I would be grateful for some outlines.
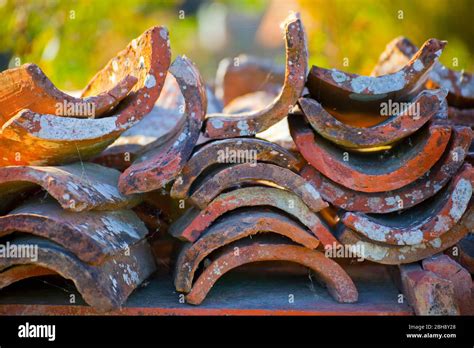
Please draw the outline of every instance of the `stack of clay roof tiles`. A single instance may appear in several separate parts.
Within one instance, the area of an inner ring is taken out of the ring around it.
[[[472,129],[455,122],[453,100],[462,100],[452,95],[460,90],[448,82],[452,74],[440,75],[443,70],[437,61],[446,43],[431,38],[418,50],[413,47],[403,61],[392,55],[395,45],[391,44],[376,69],[377,76],[361,76],[314,66],[309,73],[307,84],[309,94],[298,100],[299,108],[289,116],[291,134],[299,150],[308,163],[301,172],[302,176],[313,183],[325,200],[338,208],[335,235],[342,244],[363,246],[363,258],[379,263],[401,265],[426,259],[455,245],[473,229],[474,214],[471,198],[472,194],[473,168],[464,161],[472,141]],[[450,306],[422,306],[412,300],[412,305],[424,314],[435,312],[449,314],[460,312],[455,302]],[[467,97],[469,87],[462,87],[461,97]],[[418,296],[407,296],[414,300]],[[384,106],[390,111],[384,113]]]
[[[3,72],[0,76],[1,123],[0,144],[2,151],[0,162],[0,235],[3,246],[13,250],[30,247],[37,251],[32,257],[10,253],[0,259],[0,283],[2,287],[26,278],[47,274],[58,274],[73,281],[86,302],[100,311],[120,308],[131,292],[155,271],[155,261],[146,237],[148,233],[146,226],[131,209],[142,201],[142,195],[125,195],[118,190],[120,171],[87,161],[103,150],[124,132],[138,122],[151,111],[162,89],[170,60],[168,33],[165,28],[156,27],[147,31],[115,56],[89,83],[79,99],[58,90],[37,65],[29,64]],[[85,115],[74,110],[93,110],[93,115]]]
[[[429,88],[444,88],[448,90],[447,100],[448,106],[448,117],[454,125],[459,126],[474,127],[474,78],[472,74],[462,71],[455,71],[448,68],[437,62],[430,73],[426,86]],[[409,60],[417,49],[415,45],[409,40],[403,37],[398,37],[388,44],[386,49],[382,54],[376,67],[372,73],[379,74],[389,73],[395,70],[399,69],[400,65]],[[474,237],[472,228],[469,234],[458,243],[459,253],[457,260],[472,273],[474,272]],[[474,139],[467,151],[465,160],[472,165],[474,164]]]
[[[338,243],[318,213],[327,206],[313,185],[302,178],[299,174],[304,162],[300,156],[278,145],[255,136],[286,117],[303,91],[307,66],[307,54],[304,28],[298,16],[290,16],[284,23],[286,46],[286,70],[281,91],[276,94],[272,79],[265,78],[270,74],[276,78],[282,74],[273,74],[273,68],[260,61],[247,57],[240,57],[242,65],[233,66],[226,60],[220,66],[217,92],[228,106],[224,112],[207,114],[203,128],[204,134],[209,140],[196,148],[176,179],[171,190],[171,197],[178,199],[184,199],[193,206],[170,227],[170,234],[186,242],[177,258],[174,282],[177,291],[186,293],[187,303],[200,304],[220,277],[237,266],[264,261],[288,261],[301,264],[313,270],[327,286],[330,293],[339,302],[357,302],[358,294],[354,284],[343,268],[316,249],[320,246],[331,246]],[[236,100],[243,94],[254,100],[253,92],[265,92],[274,100],[261,108],[257,105]],[[241,75],[252,76],[250,82],[236,82]],[[198,276],[194,276],[207,259],[210,263]]]
[[[15,245],[38,245],[38,260],[10,257],[0,259],[0,288],[26,278],[56,273],[73,281],[87,303],[102,311],[120,308],[131,292],[156,270],[155,259],[172,258],[172,251],[149,247],[150,232],[165,229],[180,249],[174,263],[174,285],[190,304],[201,304],[220,277],[237,267],[257,263],[265,273],[265,261],[288,261],[310,268],[326,286],[335,301],[349,303],[358,301],[358,290],[343,266],[324,251],[354,245],[360,257],[378,264],[397,265],[399,284],[417,314],[465,314],[471,297],[473,262],[474,207],[472,197],[473,169],[469,163],[472,140],[473,76],[448,70],[437,61],[447,43],[430,38],[419,50],[405,39],[397,39],[388,45],[371,77],[313,66],[309,73],[305,31],[299,15],[291,14],[283,24],[287,60],[284,68],[247,55],[223,60],[218,69],[214,91],[204,83],[196,66],[184,55],[171,62],[168,32],[162,27],[152,28],[132,42],[99,72],[78,99],[57,90],[36,65],[26,65],[0,74],[0,148],[0,242]],[[60,111],[56,105],[84,105],[95,110],[94,117]],[[275,136],[276,127],[289,125],[288,137]]]

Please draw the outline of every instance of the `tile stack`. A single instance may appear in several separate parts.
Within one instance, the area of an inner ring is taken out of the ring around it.
[[[77,289],[87,303],[100,311],[119,309],[133,290],[156,270],[155,261],[146,238],[149,230],[132,210],[144,199],[141,195],[124,195],[118,189],[120,171],[85,161],[94,157],[151,111],[162,89],[170,60],[168,33],[164,27],[154,27],[133,41],[106,65],[89,83],[79,99],[58,90],[37,65],[29,64],[0,73],[1,126],[0,143],[2,150],[0,161],[0,237],[2,248],[0,263],[0,288],[23,279],[54,274],[73,281]]]
[[[474,78],[472,74],[462,71],[457,71],[450,69],[438,62],[430,73],[426,86],[429,88],[436,88],[440,87],[445,88],[449,91],[447,98],[448,106],[448,116],[453,124],[473,128],[474,126]],[[372,73],[379,74],[389,73],[399,69],[400,65],[409,60],[417,49],[415,45],[408,39],[403,37],[398,37],[388,44],[386,49],[379,58],[379,62]],[[472,232],[459,242],[458,246],[460,250],[457,258],[459,262],[474,274],[474,236]],[[472,141],[465,160],[471,164],[474,164],[474,141]]]
[[[307,83],[309,94],[298,100],[299,109],[289,116],[290,131],[298,149],[308,163],[301,171],[302,176],[313,183],[325,200],[338,208],[336,234],[339,241],[345,245],[358,246],[355,250],[363,250],[361,257],[379,263],[397,265],[411,263],[429,258],[456,244],[473,229],[474,213],[471,201],[473,177],[473,169],[465,160],[472,138],[472,130],[468,127],[453,124],[448,117],[449,94],[446,89],[426,89],[430,78],[439,66],[437,61],[445,45],[442,41],[430,39],[393,72],[371,77],[346,73],[335,69],[329,70],[314,66],[310,71]],[[443,314],[453,313],[446,309]]]
[[[449,71],[437,61],[447,43],[431,38],[419,50],[403,38],[390,43],[371,77],[314,67],[309,71],[305,32],[299,16],[292,13],[283,24],[286,49],[285,67],[276,67],[263,60],[245,56],[224,60],[219,66],[214,95],[191,60],[181,55],[172,62],[166,28],[154,27],[129,44],[93,78],[78,98],[59,91],[36,65],[27,65],[0,73],[0,246],[0,289],[23,279],[55,274],[72,280],[86,302],[100,311],[119,309],[133,290],[156,270],[154,251],[160,264],[171,264],[173,244],[181,240],[180,252],[176,260],[174,286],[190,304],[201,305],[219,278],[236,267],[269,261],[292,262],[311,269],[337,302],[350,303],[358,301],[358,289],[341,265],[325,255],[324,250],[349,247],[360,257],[380,264],[397,265],[400,286],[417,314],[468,314],[472,281],[468,272],[474,270],[474,245],[471,233],[474,229],[472,149],[472,76]],[[160,243],[150,246],[150,233],[159,231]],[[289,137],[274,136],[289,124]],[[168,231],[173,242],[167,244],[163,231]]]
[[[219,73],[222,77],[218,83],[217,93],[225,97],[227,113],[208,114],[203,125],[204,135],[209,139],[195,148],[191,156],[174,181],[170,194],[175,199],[186,200],[192,207],[170,227],[170,233],[185,242],[177,260],[174,283],[177,291],[187,294],[186,301],[192,304],[200,304],[219,278],[227,272],[239,266],[264,261],[288,261],[303,265],[313,270],[327,286],[331,295],[339,302],[356,302],[358,297],[357,289],[348,274],[335,262],[316,249],[320,246],[332,247],[338,243],[318,213],[328,205],[321,198],[314,185],[306,181],[298,174],[303,164],[301,157],[281,146],[254,136],[285,118],[303,91],[306,73],[307,57],[304,29],[299,17],[291,15],[284,24],[286,43],[286,69],[282,90],[276,95],[269,82],[265,90],[274,100],[260,109],[251,103],[236,100],[240,98],[254,98],[255,88],[229,82],[250,71],[254,74],[249,85],[258,85],[255,81],[272,71],[272,67],[242,56],[242,64],[237,67],[222,63]],[[241,111],[235,115],[228,110]]]

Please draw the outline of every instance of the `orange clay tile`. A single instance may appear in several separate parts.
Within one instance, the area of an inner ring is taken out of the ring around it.
[[[459,308],[462,315],[467,315],[472,314],[470,309],[472,300],[471,292],[472,284],[472,279],[470,273],[461,265],[448,256],[443,254],[437,254],[422,261],[423,270],[432,272],[438,276],[451,282],[454,286],[454,295],[455,301]]]
[[[310,165],[306,165],[300,173],[306,180],[311,181],[320,193],[323,199],[337,207],[341,208],[348,211],[354,211],[366,213],[388,213],[412,207],[431,197],[444,187],[448,181],[452,178],[463,164],[471,144],[472,132],[470,128],[466,127],[454,127],[452,138],[444,154],[428,172],[413,182],[396,190],[381,192],[374,192],[370,193],[351,190],[334,182],[320,173]]]
[[[119,192],[117,186],[120,173],[116,170],[89,163],[76,163],[68,165],[55,167],[15,166],[0,167],[0,209],[13,201],[18,201],[18,193],[34,191],[39,186],[55,199],[65,209],[77,212],[85,210],[110,210],[133,207],[141,202],[141,197],[137,195],[125,196]]]
[[[384,192],[398,189],[411,183],[427,172],[438,160],[442,155],[448,144],[451,132],[450,126],[432,123],[421,131],[399,144],[385,154],[375,153],[350,153],[337,147],[314,132],[300,115],[291,115],[289,119],[290,129],[293,139],[304,158],[315,168],[324,175],[337,183],[355,191],[370,192]]]
[[[321,281],[326,284],[328,291],[336,301],[343,303],[352,303],[358,301],[358,292],[353,282],[346,272],[334,261],[325,257],[323,253],[303,247],[279,241],[269,240],[270,241],[254,239],[253,240],[247,239],[233,243],[222,249],[219,256],[215,258],[211,264],[207,267],[195,282],[191,291],[186,297],[186,301],[191,304],[197,305],[203,302],[210,290],[220,277],[233,269],[245,264],[264,261],[286,261],[300,264],[309,268],[316,273]]]
[[[6,215],[0,217],[0,237],[8,236],[15,232],[33,235],[51,240],[74,254],[80,259],[89,263],[99,263],[112,255],[125,252],[127,247],[135,244],[146,237],[148,232],[144,224],[131,210],[97,211],[71,212],[63,209],[51,198],[43,199],[35,198],[26,202]]]
[[[200,186],[193,193],[190,198],[191,203],[199,208],[203,209],[222,192],[238,185],[247,184],[260,185],[268,183],[273,186],[277,186],[285,189],[297,195],[312,211],[317,212],[329,205],[322,200],[319,193],[312,184],[306,181],[300,176],[289,170],[272,164],[262,163],[252,164],[246,163],[229,166],[215,173],[211,173],[205,178]]]
[[[185,57],[178,57],[170,67],[170,72],[176,79],[184,99],[185,105],[184,109],[185,117],[180,129],[170,140],[159,146],[143,152],[137,159],[120,177],[119,186],[121,192],[127,194],[152,191],[163,187],[179,174],[189,158],[198,140],[207,107],[206,88],[197,69],[191,61]]]
[[[10,240],[11,246],[18,248],[22,248],[33,245],[37,246],[37,260],[33,262],[29,257],[8,257],[0,259],[0,279],[3,271],[24,265],[34,264],[58,274],[64,278],[73,281],[78,291],[86,302],[100,312],[104,312],[119,309],[134,289],[138,287],[155,269],[155,263],[149,246],[145,240],[130,246],[127,253],[122,251],[98,264],[88,264],[83,262],[68,250],[44,238],[32,237],[20,237]],[[19,280],[40,275],[30,267],[31,274],[24,274],[22,278],[16,278]],[[8,281],[0,280],[0,284],[7,285]],[[12,281],[11,274],[4,275]]]
[[[446,43],[435,39],[429,39],[422,47],[405,65],[393,73],[375,77],[365,76],[343,72],[335,69],[326,69],[314,66],[308,76],[307,86],[312,98],[316,100],[329,112],[341,121],[354,126],[363,127],[372,126],[380,123],[380,113],[381,103],[390,101],[397,102],[406,102],[411,100],[424,88],[429,72],[437,61]]]
[[[346,148],[368,148],[381,146],[393,143],[414,133],[434,116],[440,108],[440,104],[447,94],[446,90],[424,90],[413,100],[409,102],[409,106],[399,113],[395,115],[388,115],[380,118],[381,122],[374,126],[362,128],[349,125],[339,121],[322,107],[316,100],[308,98],[300,98],[299,104],[307,120],[315,131],[320,135],[336,144]]]
[[[429,74],[429,79],[427,86],[431,88],[436,88],[440,87],[448,89],[449,93],[447,98],[450,106],[461,108],[474,108],[474,78],[472,74],[462,71],[456,71],[448,68],[437,62]],[[417,49],[415,45],[406,38],[402,37],[397,37],[388,44],[385,50],[380,57],[379,61],[373,71],[373,75],[381,75],[390,73],[398,70],[412,58]]]
[[[307,73],[307,64],[308,54],[306,44],[305,32],[301,21],[298,15],[292,14],[284,22],[286,46],[286,64],[285,81],[282,89],[280,93],[271,104],[262,109],[238,114],[211,114],[207,115],[204,129],[205,136],[211,138],[226,138],[244,136],[251,136],[263,131],[283,119],[295,104],[302,93]]]
[[[419,264],[401,265],[400,268],[401,288],[410,305],[414,310],[416,315],[429,315],[433,316],[438,315],[459,315],[460,313],[455,296],[454,285],[451,281],[439,276],[436,273],[422,269]]]
[[[0,166],[13,165],[54,165],[88,159],[99,153],[110,144],[126,130],[138,122],[152,110],[153,106],[161,91],[170,61],[170,50],[167,30],[162,27],[153,27],[131,42],[126,49],[118,53],[92,80],[86,88],[82,96],[84,98],[92,97],[113,88],[117,82],[128,76],[133,76],[138,80],[126,98],[121,101],[109,116],[97,119],[84,119],[68,117],[59,117],[55,115],[39,113],[26,109],[11,117],[0,129],[0,146],[3,150],[0,159]]]
[[[191,289],[194,275],[200,263],[210,254],[214,251],[237,240],[263,233],[272,233],[282,235],[303,246],[309,249],[316,249],[320,242],[306,229],[297,223],[283,215],[260,208],[245,211],[240,211],[226,216],[210,227],[197,241],[192,244],[186,244],[181,251],[176,264],[176,271],[174,283],[177,291],[188,293]]]
[[[201,211],[194,208],[189,209],[186,213],[171,226],[169,232],[175,237],[190,242],[195,242],[206,230],[210,226],[220,218],[234,213],[234,210],[241,210],[242,208],[261,207],[270,207],[289,215],[306,227],[321,241],[323,245],[332,245],[337,242],[326,226],[321,221],[317,214],[312,212],[302,200],[296,195],[290,192],[276,188],[266,187],[250,187],[234,190],[217,196],[206,208]]]
[[[468,164],[456,175],[445,189],[433,197],[430,201],[399,213],[370,215],[354,212],[348,212],[343,215],[341,220],[344,225],[373,241],[396,245],[415,245],[432,241],[452,229],[460,220],[467,208],[472,195],[471,175],[472,167]]]
[[[297,172],[303,165],[303,159],[282,147],[276,144],[256,138],[230,138],[232,139],[217,140],[206,143],[196,150],[184,167],[174,183],[171,192],[171,197],[180,199],[187,198],[190,193],[190,189],[193,184],[207,169],[220,164],[239,163],[247,161],[251,161],[271,163]]]
[[[363,257],[367,260],[383,264],[404,264],[418,261],[444,251],[457,243],[470,232],[474,230],[474,210],[471,202],[470,206],[461,219],[452,229],[429,242],[412,245],[404,245],[404,246],[385,244],[374,242],[355,232],[348,228],[341,226],[336,235],[341,243],[345,245],[356,245],[363,253],[356,251],[359,257]]]
[[[6,70],[0,74],[0,127],[16,114],[24,109],[28,109],[35,113],[61,116],[76,117],[86,117],[97,118],[103,115],[118,105],[129,93],[138,80],[137,78],[131,75],[127,75],[102,91],[98,91],[97,95],[84,98],[75,98],[57,89],[54,85],[38,66],[34,64],[26,64],[20,67]],[[80,110],[77,112],[71,112],[69,111]]]

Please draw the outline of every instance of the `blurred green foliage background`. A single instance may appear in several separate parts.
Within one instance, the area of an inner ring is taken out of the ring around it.
[[[447,66],[456,70],[464,69],[468,71],[474,71],[474,1],[468,0],[339,0],[332,1],[315,0],[302,0],[303,7],[311,16],[314,26],[310,28],[309,37],[310,54],[312,63],[347,70],[342,64],[345,57],[349,58],[350,71],[365,74],[369,74],[387,43],[396,37],[402,35],[408,38],[419,47],[428,39],[432,37],[447,40],[448,44],[441,57],[441,62]]]
[[[185,54],[195,61],[206,78],[213,79],[219,59],[241,53],[252,53],[272,58],[280,62],[284,60],[283,47],[267,49],[255,41],[256,31],[269,11],[273,12],[270,22],[279,31],[278,21],[284,18],[290,8],[301,12],[308,34],[310,53],[310,63],[365,74],[369,73],[388,42],[400,35],[406,36],[419,46],[430,36],[450,41],[441,59],[444,64],[458,70],[474,71],[474,26],[471,21],[474,11],[474,0],[247,0],[175,0],[119,0],[0,0],[0,70],[30,61],[38,64],[59,88],[68,90],[81,89],[94,74],[118,51],[124,48],[131,40],[153,25],[166,25],[170,31],[172,55]],[[228,42],[219,49],[213,49],[201,41],[209,33],[219,35],[223,28],[223,22],[218,18],[224,18],[234,36],[227,36]],[[216,13],[225,13],[224,17],[218,17]],[[345,58],[348,65],[343,64]]]

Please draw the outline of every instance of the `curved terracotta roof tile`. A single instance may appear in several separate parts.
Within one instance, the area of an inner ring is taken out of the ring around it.
[[[358,256],[377,263],[388,264],[404,264],[419,261],[426,258],[443,251],[457,243],[471,231],[474,230],[474,211],[472,203],[469,208],[465,213],[460,221],[451,230],[432,240],[430,242],[413,245],[405,245],[403,246],[377,243],[372,241],[353,231],[348,228],[344,228],[338,231],[338,239],[342,244],[356,246],[355,250]],[[362,250],[363,253],[357,252]]]
[[[224,217],[216,223],[211,226],[196,242],[184,246],[178,259],[176,265],[176,272],[174,282],[177,291],[187,293],[191,291],[194,275],[200,263],[210,254],[214,251],[237,240],[263,233],[274,233],[284,236],[301,245],[309,249],[316,249],[320,242],[307,230],[297,223],[281,214],[256,208],[249,211],[241,211]]]
[[[305,33],[302,23],[298,15],[291,14],[284,23],[286,44],[286,64],[285,81],[282,89],[280,93],[271,104],[260,110],[231,115],[225,114],[207,114],[204,130],[205,136],[212,138],[224,138],[244,136],[251,136],[263,131],[283,119],[302,94],[307,73],[308,52],[307,51]]]
[[[323,253],[299,246],[290,244],[286,242],[261,241],[255,240],[244,240],[233,243],[222,249],[219,256],[206,268],[194,284],[192,290],[186,297],[187,302],[196,305],[200,304],[206,297],[208,293],[220,277],[233,269],[245,264],[264,261],[285,261],[297,263],[307,267],[316,273],[321,281],[325,283],[329,292],[336,301],[344,303],[352,303],[358,301],[358,292],[353,282],[346,272],[335,262],[325,257]],[[238,256],[235,252],[235,248],[239,249]]]
[[[52,271],[67,279],[72,280],[85,301],[97,310],[103,312],[120,308],[132,291],[142,283],[155,269],[155,263],[149,246],[146,241],[130,246],[129,253],[121,252],[107,259],[100,264],[92,265],[82,262],[72,253],[55,243],[42,238],[34,237],[20,237],[10,241],[10,247],[21,248],[32,246],[37,246],[37,261],[28,257],[0,258],[0,270],[5,271],[21,265],[35,265]],[[18,280],[39,275],[34,271],[30,276],[26,274]],[[11,274],[4,275],[12,281]],[[0,278],[4,274],[0,271]]]
[[[381,103],[390,100],[398,102],[404,102],[409,101],[423,89],[429,72],[437,61],[446,43],[435,39],[427,40],[420,50],[413,56],[411,60],[399,70],[393,73],[375,77],[352,74],[333,69],[326,69],[314,66],[309,73],[307,86],[312,98],[316,99],[327,111],[335,110],[339,114],[359,112],[369,118],[368,114],[374,114],[368,125],[373,125],[380,122],[379,112]]]
[[[456,71],[445,67],[441,63],[437,62],[429,74],[430,85],[442,87],[448,89],[448,103],[452,106],[463,108],[474,108],[474,78],[472,74],[462,71]],[[413,54],[417,51],[417,47],[405,37],[397,37],[388,44],[385,50],[381,55],[377,64],[373,71],[373,75],[380,75],[389,73],[397,70],[412,58]]]
[[[117,80],[114,85],[109,86],[108,90],[98,91],[97,95],[84,98],[77,98],[69,95],[57,89],[54,85],[38,66],[34,64],[26,64],[18,68],[10,69],[0,73],[0,127],[17,113],[24,109],[28,109],[35,113],[44,114],[50,114],[60,116],[98,118],[112,109],[116,106],[126,97],[137,82],[137,78],[131,75],[125,75],[122,80]],[[79,110],[79,112],[71,112],[75,110]]]
[[[344,225],[373,241],[378,242],[397,245],[414,245],[429,242],[439,237],[453,228],[459,221],[468,207],[472,194],[473,188],[470,180],[472,167],[467,164],[456,176],[446,188],[424,204],[416,206],[401,213],[394,213],[386,215],[367,215],[363,213],[353,212],[346,212],[341,219]]]
[[[45,200],[37,199],[28,201],[8,214],[0,217],[0,238],[16,232],[30,234],[48,239],[60,245],[64,248],[73,253],[80,259],[89,263],[100,263],[106,258],[117,253],[123,253],[127,248],[145,238],[148,232],[142,221],[130,210],[100,211],[71,212],[64,210],[53,200],[49,198]]]
[[[431,197],[444,187],[447,182],[452,178],[463,164],[470,147],[473,134],[470,128],[464,127],[454,127],[452,138],[444,154],[428,172],[413,182],[396,190],[381,192],[366,192],[354,191],[336,183],[323,175],[309,165],[305,166],[300,173],[306,180],[311,181],[320,193],[323,199],[338,207],[348,211],[356,211],[366,213],[388,213],[412,207]]]
[[[427,172],[438,160],[442,155],[450,139],[451,126],[432,123],[422,131],[418,132],[410,138],[406,139],[382,156],[378,153],[350,153],[338,147],[316,134],[308,125],[300,115],[290,115],[289,120],[291,134],[299,150],[308,163],[324,175],[337,183],[355,191],[370,192],[379,192],[395,190],[411,183]]]
[[[0,167],[0,208],[14,199],[21,192],[30,191],[39,185],[60,203],[63,209],[79,212],[85,210],[110,210],[133,207],[141,202],[141,197],[137,195],[126,196],[120,193],[117,186],[120,172],[92,163],[77,163],[68,165],[55,167],[15,166]]]
[[[391,144],[414,133],[427,122],[434,117],[440,108],[440,104],[447,94],[446,90],[424,90],[399,113],[395,115],[388,115],[385,121],[381,115],[382,122],[370,127],[355,127],[341,122],[325,110],[316,100],[308,98],[300,98],[299,104],[306,118],[315,131],[325,138],[333,142],[346,148],[365,148],[376,147]]]
[[[5,150],[0,157],[0,166],[11,165],[53,165],[89,159],[100,152],[110,144],[123,132],[135,124],[151,111],[156,100],[160,94],[169,65],[170,55],[168,36],[167,30],[162,27],[153,27],[131,42],[126,49],[120,52],[90,82],[82,96],[84,98],[91,97],[114,87],[117,82],[128,76],[133,76],[139,80],[134,86],[127,97],[113,110],[113,115],[98,119],[82,119],[37,113],[26,109],[12,117],[0,128],[0,146]]]
[[[132,40],[130,44],[107,63],[105,67],[93,77],[82,93],[82,97],[89,97],[105,89],[114,84],[114,81],[121,80],[124,76],[131,75],[138,79],[129,97],[124,100],[119,106],[117,111],[113,111],[116,115],[118,124],[135,123],[149,113],[160,94],[163,87],[167,72],[170,65],[171,56],[168,30],[164,27],[156,26],[149,29],[136,39]]]
[[[192,184],[209,168],[218,164],[235,163],[240,163],[244,161],[255,161],[275,164],[292,170],[297,172],[303,164],[302,159],[279,145],[263,140],[256,138],[230,138],[232,139],[216,140],[205,144],[196,151],[183,168],[181,172],[174,182],[171,192],[172,198],[188,198]]]
[[[322,200],[319,193],[312,184],[306,181],[302,177],[287,169],[271,164],[264,163],[250,164],[246,163],[227,167],[215,173],[211,173],[204,179],[202,184],[194,191],[190,198],[191,203],[199,208],[203,209],[222,192],[238,185],[247,184],[261,185],[267,182],[271,183],[287,190],[299,196],[303,201],[312,211],[317,212],[329,205]]]
[[[325,245],[332,245],[338,242],[316,214],[310,210],[306,204],[296,195],[290,192],[276,188],[266,187],[249,187],[235,190],[220,195],[210,202],[208,206],[201,211],[193,208],[189,209],[186,213],[171,226],[169,230],[170,234],[177,238],[190,242],[196,241],[206,230],[211,225],[220,218],[234,213],[234,210],[249,207],[271,207],[283,212],[291,216],[312,231],[313,234]]]
[[[174,179],[182,169],[191,155],[200,135],[201,128],[206,112],[207,107],[206,88],[197,69],[191,61],[185,57],[178,57],[170,67],[170,72],[176,79],[184,97],[185,107],[185,121],[179,131],[167,142],[158,148],[154,148],[141,154],[136,161],[120,176],[119,187],[122,192],[128,194],[139,192],[146,192],[161,188]]]

